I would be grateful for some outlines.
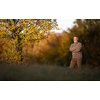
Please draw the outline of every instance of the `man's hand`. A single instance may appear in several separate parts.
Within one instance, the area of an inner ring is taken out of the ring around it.
[[[82,45],[80,42],[76,47],[76,49],[72,52],[76,53],[81,51]]]
[[[72,43],[69,49],[72,53],[76,48],[76,45],[75,47]]]

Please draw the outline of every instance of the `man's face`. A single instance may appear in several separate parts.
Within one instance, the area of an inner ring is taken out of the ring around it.
[[[78,42],[78,38],[76,37],[74,37],[73,40],[74,42]]]

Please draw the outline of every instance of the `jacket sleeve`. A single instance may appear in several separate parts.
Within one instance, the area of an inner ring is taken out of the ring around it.
[[[73,52],[76,53],[80,51],[82,47],[82,46],[81,42],[80,44],[78,44],[76,48]]]
[[[76,48],[75,45],[74,47],[72,43],[69,49],[72,53]]]

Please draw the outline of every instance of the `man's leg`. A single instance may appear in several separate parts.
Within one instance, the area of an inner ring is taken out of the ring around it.
[[[77,58],[77,64],[78,68],[82,69],[82,58]]]
[[[74,68],[74,67],[76,63],[76,59],[75,58],[71,58],[73,59],[71,60],[69,68]]]

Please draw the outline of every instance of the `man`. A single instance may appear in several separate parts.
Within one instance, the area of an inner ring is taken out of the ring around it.
[[[82,45],[79,41],[78,43],[78,38],[79,37],[75,36],[73,38],[74,43],[72,43],[69,49],[72,53],[72,60],[71,60],[69,68],[74,68],[75,64],[77,63],[78,68],[82,69]]]

